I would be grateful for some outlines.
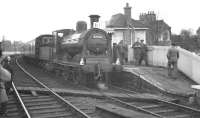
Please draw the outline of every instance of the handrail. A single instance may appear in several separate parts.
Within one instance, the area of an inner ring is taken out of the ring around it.
[[[25,113],[27,117],[27,118],[31,118],[31,117],[28,111],[21,98],[16,88],[14,83],[12,81],[12,86],[17,97]]]

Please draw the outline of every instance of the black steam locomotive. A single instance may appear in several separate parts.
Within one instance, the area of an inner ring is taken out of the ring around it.
[[[105,31],[101,29],[97,28],[93,28],[93,22],[98,22],[99,16],[97,15],[91,15],[91,28],[87,30],[87,24],[83,21],[78,21],[75,32],[73,29],[67,29],[54,31],[52,35],[42,35],[38,37],[32,42],[31,42],[34,48],[28,48],[33,50],[28,52],[31,52],[34,54],[34,62],[35,62],[50,71],[54,71],[61,74],[67,78],[72,80],[77,83],[85,84],[91,86],[95,86],[99,83],[105,83],[106,86],[109,82],[109,76],[111,72],[119,72],[122,70],[122,66],[120,64],[119,59],[117,59],[117,62],[113,62],[112,55],[111,39],[111,35]],[[35,40],[35,46],[34,42]]]

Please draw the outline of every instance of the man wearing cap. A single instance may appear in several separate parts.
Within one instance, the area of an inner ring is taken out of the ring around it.
[[[133,49],[135,62],[136,65],[139,65],[139,61],[141,57],[141,44],[138,39],[133,45],[132,47]]]
[[[140,66],[143,60],[145,61],[145,65],[148,66],[147,55],[147,47],[145,43],[144,45],[144,40],[142,40],[140,41],[141,47],[141,54],[139,62]]]
[[[167,53],[168,65],[168,75],[171,76],[172,76],[172,71],[176,76],[177,72],[177,64],[179,57],[179,52],[177,48],[176,49],[176,45],[177,44],[173,43],[171,44],[171,48],[169,48]]]
[[[113,43],[113,56],[112,54],[113,58],[113,63],[115,63],[117,59],[118,55],[118,53],[117,44],[115,43]]]

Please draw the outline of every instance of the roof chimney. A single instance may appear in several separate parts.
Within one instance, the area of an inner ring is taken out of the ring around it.
[[[99,20],[100,16],[98,15],[92,15],[88,16],[90,17],[90,22],[91,28],[93,28],[94,22],[99,22]]]
[[[128,18],[126,19],[130,21],[131,19],[131,8],[133,8],[129,6],[129,3],[126,3],[126,7],[124,7],[124,15]]]

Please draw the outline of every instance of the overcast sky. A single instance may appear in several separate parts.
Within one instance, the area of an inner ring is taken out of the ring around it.
[[[35,38],[41,34],[49,34],[54,30],[68,28],[75,28],[75,25],[78,20],[83,20],[89,22],[88,16],[91,14],[99,14],[102,21],[106,21],[110,19],[113,14],[124,13],[123,8],[127,1],[131,7],[132,5],[132,18],[139,19],[139,14],[144,12],[151,11],[155,11],[159,19],[163,19],[168,25],[172,27],[172,33],[180,34],[181,29],[192,29],[194,33],[200,25],[200,15],[198,12],[200,9],[198,0],[0,0],[0,39],[1,41],[3,34],[7,40],[14,40],[26,42],[31,40]]]

